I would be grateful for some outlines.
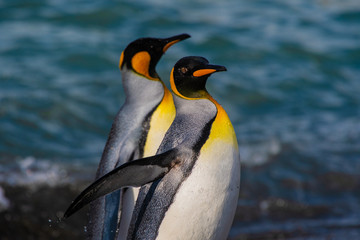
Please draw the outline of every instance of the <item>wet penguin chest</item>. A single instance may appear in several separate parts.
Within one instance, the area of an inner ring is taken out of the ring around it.
[[[180,185],[176,193],[172,203],[165,215],[159,230],[158,239],[167,239],[171,237],[177,236],[181,239],[225,239],[229,230],[233,218],[239,192],[240,178],[240,165],[239,154],[235,134],[231,124],[225,116],[214,121],[209,137],[201,149],[197,160],[190,174]]]
[[[145,144],[144,149],[144,157],[155,155],[157,150],[163,139],[166,132],[175,118],[175,108],[171,94],[168,89],[164,89],[164,96],[160,103],[157,106],[153,113],[149,122],[148,130]]]
[[[158,112],[158,107],[165,104],[161,104],[165,93],[163,84],[159,81],[152,81],[138,75],[129,70],[123,72],[123,83],[126,96],[125,102],[117,117],[117,126],[121,131],[120,139],[125,146],[130,145],[134,148],[139,147],[141,154],[137,157],[142,157],[143,153],[150,152],[146,155],[154,154],[154,152],[146,151],[145,147],[149,132],[152,126],[151,122],[154,114]],[[171,99],[166,101],[166,106],[171,104]],[[159,145],[159,139],[155,143]],[[165,130],[162,130],[161,133]]]
[[[165,215],[161,225],[160,224],[158,239],[168,239],[172,236],[175,240],[177,235],[181,239],[220,239],[224,236],[226,237],[228,228],[231,224],[234,208],[236,204],[239,191],[240,171],[238,161],[238,152],[231,145],[218,143],[211,152],[201,153],[196,163],[187,179],[179,186],[172,203]]]

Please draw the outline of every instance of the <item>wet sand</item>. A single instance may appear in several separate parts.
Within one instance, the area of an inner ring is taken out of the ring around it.
[[[9,208],[0,212],[0,231],[2,240],[25,239],[36,239],[40,240],[44,239],[85,239],[86,235],[87,208],[83,209],[65,221],[59,221],[59,217],[61,217],[70,203],[85,186],[88,183],[82,182],[75,185],[71,184],[66,184],[59,186],[52,187],[48,186],[39,186],[32,188],[21,186],[14,186],[2,184],[5,195],[11,204]],[[239,206],[236,213],[234,225],[239,228],[238,224],[244,225],[260,221],[265,217],[274,221],[287,221],[287,219],[305,218],[312,219],[326,215],[329,209],[325,206],[308,206],[282,199],[271,198],[263,201],[257,204]],[[318,233],[301,228],[284,231],[275,229],[259,231],[246,231],[246,227],[238,233],[233,233],[229,236],[229,240],[243,240],[247,239],[251,240],[270,239],[337,239],[332,237],[332,230],[339,230],[335,225],[333,229],[329,226],[328,233]],[[360,226],[346,226],[350,229],[355,229],[360,227]]]
[[[70,185],[57,186],[55,187],[43,186],[30,189],[28,187],[16,186],[2,185],[6,198],[10,200],[11,204],[7,210],[0,212],[0,240],[27,239],[41,240],[56,239],[85,239],[85,234],[84,227],[86,223],[86,210],[79,211],[76,215],[64,221],[59,221],[59,217],[61,217],[71,201],[77,196],[81,188]]]

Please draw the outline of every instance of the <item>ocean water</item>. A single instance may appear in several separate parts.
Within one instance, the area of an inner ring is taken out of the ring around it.
[[[90,182],[96,169],[113,119],[124,99],[118,62],[121,53],[128,43],[140,37],[166,37],[182,33],[189,33],[193,37],[170,48],[158,64],[157,71],[167,85],[172,66],[183,56],[192,55],[204,56],[212,63],[226,66],[228,71],[214,75],[208,81],[208,90],[226,109],[236,130],[242,162],[242,182],[238,208],[229,239],[266,239],[271,235],[273,239],[360,239],[360,12],[360,2],[356,0],[277,1],[215,0],[155,1],[134,0],[93,2],[45,0],[14,0],[0,2],[0,184],[19,186],[47,185],[51,187],[83,180]],[[0,210],[9,208],[9,200],[0,187]]]

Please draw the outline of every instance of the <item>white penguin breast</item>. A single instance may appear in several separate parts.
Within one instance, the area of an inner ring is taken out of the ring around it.
[[[182,184],[176,194],[173,202],[166,213],[159,229],[158,239],[219,239],[226,239],[234,217],[238,198],[240,181],[240,162],[238,149],[232,144],[228,142],[217,141],[213,144],[202,151],[190,175]]]

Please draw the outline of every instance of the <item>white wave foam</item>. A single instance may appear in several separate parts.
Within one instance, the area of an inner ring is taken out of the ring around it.
[[[24,159],[22,159],[15,162],[15,165],[9,166],[8,165],[0,167],[0,181],[11,185],[32,186],[45,185],[54,186],[67,183],[71,180],[67,176],[67,172],[65,168],[59,165],[43,160],[38,160],[33,157],[27,157]]]
[[[257,166],[262,165],[268,162],[272,156],[279,154],[281,150],[281,143],[276,139],[269,139],[268,141],[253,143],[240,143],[240,155],[242,164],[249,166]]]
[[[10,201],[6,198],[5,193],[2,187],[0,185],[0,212],[1,212],[9,208],[10,206]]]

